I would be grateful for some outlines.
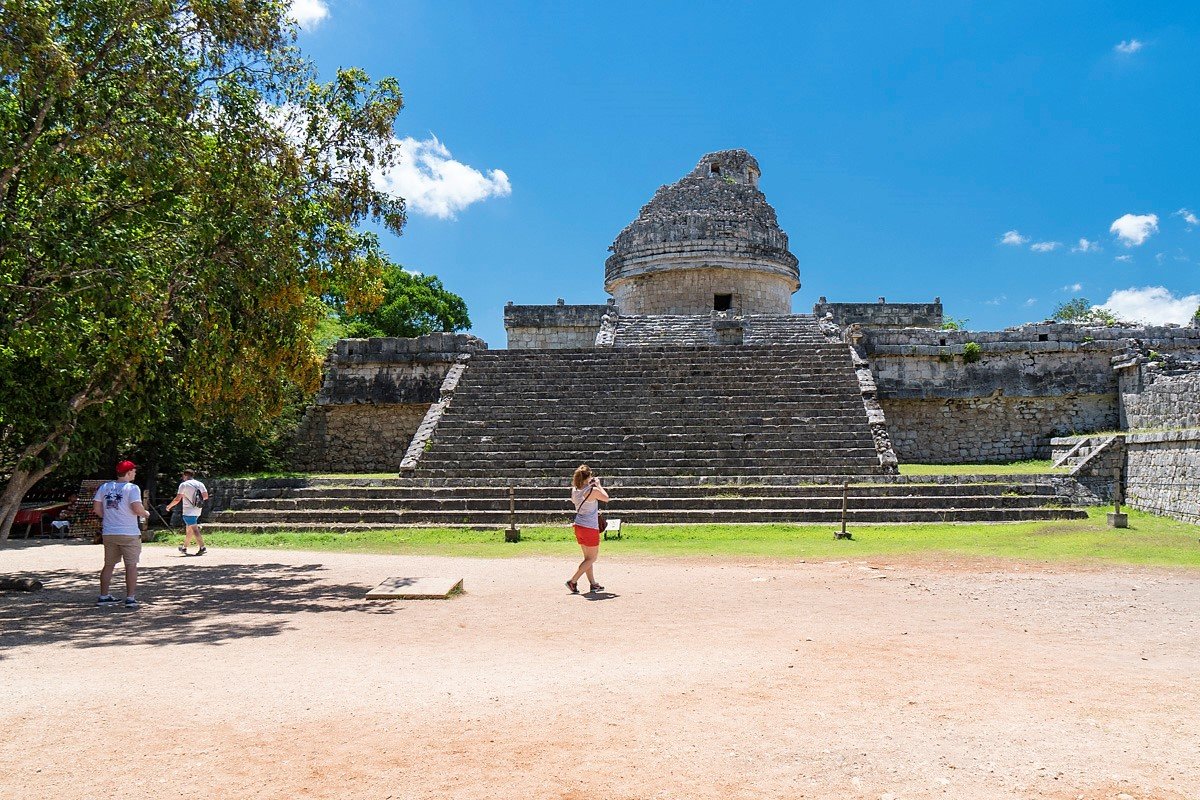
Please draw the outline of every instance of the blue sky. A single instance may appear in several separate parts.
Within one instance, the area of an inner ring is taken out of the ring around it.
[[[398,78],[407,103],[395,126],[406,160],[387,182],[411,202],[405,235],[385,238],[391,257],[411,269],[435,275],[467,301],[476,334],[503,348],[503,303],[604,303],[602,275],[608,245],[660,185],[682,178],[706,152],[741,146],[759,159],[763,189],[800,262],[802,288],[793,298],[793,310],[806,313],[817,299],[922,302],[941,296],[948,316],[968,319],[971,329],[993,329],[1045,318],[1057,304],[1077,295],[1151,321],[1180,320],[1200,303],[1200,3],[1005,2],[813,3],[569,3],[346,0],[293,0],[303,47],[326,77],[341,65]]]

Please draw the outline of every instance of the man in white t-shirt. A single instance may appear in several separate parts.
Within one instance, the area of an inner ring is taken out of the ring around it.
[[[116,563],[123,560],[125,568],[126,596],[124,606],[134,610],[138,605],[136,598],[137,568],[141,550],[141,522],[150,518],[141,501],[141,490],[133,481],[136,475],[136,464],[125,459],[116,465],[117,479],[100,485],[93,499],[93,511],[102,521],[102,538],[104,549],[104,565],[100,578],[100,594],[97,605],[116,605],[117,599],[108,592]]]
[[[194,536],[199,547],[197,555],[204,555],[207,551],[202,538],[199,522],[204,502],[208,500],[209,494],[204,484],[195,478],[195,471],[186,468],[182,473],[182,482],[179,484],[175,498],[165,507],[170,511],[178,504],[182,504],[181,512],[185,526],[185,540],[183,545],[178,548],[185,556],[192,537]]]

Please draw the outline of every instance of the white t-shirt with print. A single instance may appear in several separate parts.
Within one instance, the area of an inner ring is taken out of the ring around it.
[[[199,516],[203,510],[203,496],[207,493],[207,489],[203,483],[193,477],[179,484],[177,493],[183,497],[182,508],[182,514],[188,516]]]
[[[140,535],[137,516],[131,508],[132,504],[141,501],[141,490],[135,483],[124,481],[109,481],[99,487],[93,499],[103,502],[102,535]]]

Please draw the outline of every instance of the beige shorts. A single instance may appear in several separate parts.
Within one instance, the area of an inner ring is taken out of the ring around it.
[[[103,541],[105,562],[105,568],[115,566],[117,562],[123,560],[127,569],[138,564],[142,547],[140,535],[103,535]]]

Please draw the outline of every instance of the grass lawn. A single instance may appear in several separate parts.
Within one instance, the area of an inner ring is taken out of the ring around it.
[[[1068,468],[1053,468],[1051,459],[1044,460],[1032,460],[1002,463],[946,464],[901,464],[899,468],[901,475],[914,475],[918,476],[931,475],[1032,474],[1065,474],[1069,472]]]
[[[1027,561],[1092,562],[1200,567],[1200,527],[1129,510],[1129,528],[1118,530],[1106,526],[1106,506],[1089,509],[1089,519],[1002,524],[929,524],[852,527],[853,541],[835,541],[832,526],[752,525],[627,526],[622,540],[602,543],[606,555],[693,556],[716,555],[822,559],[924,554],[1008,558]],[[205,535],[207,545],[224,548],[244,547],[325,551],[447,555],[496,558],[529,555],[572,556],[579,551],[567,526],[523,528],[521,543],[505,544],[501,531],[475,531],[452,529],[401,529],[369,532],[232,534],[215,531]],[[178,546],[183,536],[179,533],[162,539],[163,546]]]

